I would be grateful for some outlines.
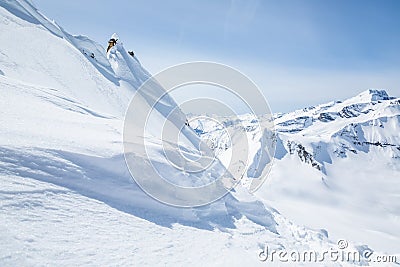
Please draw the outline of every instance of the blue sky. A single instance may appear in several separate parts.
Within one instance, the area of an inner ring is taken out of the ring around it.
[[[394,0],[324,0],[281,0],[277,1],[237,0],[185,0],[158,1],[154,0],[138,1],[122,0],[106,1],[88,0],[32,0],[35,4],[46,16],[55,20],[72,34],[86,35],[105,46],[112,33],[117,32],[127,49],[132,49],[144,65],[153,73],[172,65],[194,60],[203,60],[214,61],[232,66],[243,72],[256,82],[267,98],[274,112],[288,111],[336,99],[345,99],[369,88],[386,88],[391,95],[400,96],[400,1]]]

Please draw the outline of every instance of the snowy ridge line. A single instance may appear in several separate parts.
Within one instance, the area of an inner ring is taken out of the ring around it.
[[[388,148],[394,159],[400,157],[400,139],[396,132],[399,128],[400,120],[400,109],[399,100],[394,97],[389,97],[385,91],[369,90],[346,101],[337,101],[317,106],[326,108],[311,108],[286,114],[275,119],[277,127],[277,134],[271,142],[280,143],[276,158],[281,160],[288,152],[291,156],[295,150],[302,161],[325,173],[325,162],[331,163],[333,159],[320,158],[321,153],[326,155],[334,152],[341,157],[346,157],[346,150],[354,153],[370,151],[374,147]],[[217,149],[219,154],[229,149],[229,143],[228,136],[223,136],[223,129],[213,129],[204,125],[204,121],[199,120],[197,124],[193,124],[196,132],[203,138],[211,142],[213,148]],[[340,121],[333,120],[318,122],[322,114],[335,110],[352,109],[349,107],[359,107],[363,107],[356,116],[340,117]],[[243,117],[243,121],[232,121],[228,118],[221,118],[223,124],[230,128],[243,123],[247,125],[245,130],[253,133],[257,124],[250,118]],[[309,114],[309,110],[317,109]],[[292,125],[296,125],[297,129],[293,129]],[[321,151],[321,147],[328,151]],[[371,102],[365,102],[372,98]]]
[[[74,36],[65,31],[65,30],[54,21],[51,21],[29,2],[24,0],[17,0],[13,1],[5,1],[0,2],[0,6],[5,7],[8,11],[13,12],[19,17],[30,22],[40,25],[56,36],[65,40],[87,57],[88,61],[96,68],[109,80],[118,85],[118,79],[112,69],[106,57],[104,48],[95,42],[84,36]],[[93,52],[94,58],[89,57]],[[137,58],[136,61],[140,64]]]
[[[381,107],[386,107],[395,106],[397,102],[395,97],[389,97],[384,90],[379,91],[375,90],[367,90],[359,95],[344,101],[333,101],[327,104],[323,104],[315,107],[311,107],[285,114],[275,115],[276,124],[282,126],[288,126],[291,124],[298,124],[300,127],[295,131],[300,131],[314,124],[314,122],[319,122],[330,123],[338,119],[341,120],[345,120],[349,118],[354,118],[355,121],[363,117],[371,120],[371,115],[368,113],[376,114],[372,116],[379,116],[380,109],[375,106]],[[279,128],[278,126],[278,130],[285,131],[285,127]],[[368,97],[375,100],[368,101],[367,95]],[[381,95],[377,98],[376,94]]]

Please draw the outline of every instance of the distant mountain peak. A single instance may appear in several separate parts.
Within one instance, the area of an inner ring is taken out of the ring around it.
[[[368,102],[382,100],[389,100],[394,98],[392,97],[390,97],[386,91],[387,90],[381,89],[370,89],[361,93],[355,97],[356,99]]]

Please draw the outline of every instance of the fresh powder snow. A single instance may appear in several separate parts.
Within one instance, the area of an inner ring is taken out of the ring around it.
[[[370,90],[343,102],[334,102],[289,113],[275,115],[276,133],[253,134],[258,125],[252,116],[243,116],[241,124],[228,118],[219,118],[228,127],[241,132],[243,122],[249,137],[250,161],[258,162],[261,150],[272,141],[278,146],[270,176],[260,189],[252,195],[246,188],[249,180],[264,174],[263,166],[250,165],[240,185],[220,199],[208,205],[195,208],[179,208],[162,204],[146,194],[132,179],[124,159],[123,137],[124,117],[130,101],[141,85],[151,76],[136,57],[129,55],[123,44],[123,36],[112,35],[118,42],[107,54],[105,47],[85,36],[73,36],[56,23],[46,18],[31,2],[24,0],[0,0],[0,104],[2,113],[0,117],[0,266],[91,265],[207,266],[280,265],[279,260],[272,263],[260,261],[260,251],[266,249],[294,251],[314,250],[320,252],[336,249],[339,238],[346,240],[348,249],[360,253],[368,249],[382,255],[399,255],[400,231],[399,225],[400,129],[400,99],[389,96],[384,91]],[[222,170],[229,159],[232,143],[223,131],[214,124],[194,116],[190,117],[192,130],[184,131],[181,145],[188,151],[196,151],[196,145],[205,140],[219,157],[214,169]],[[157,126],[147,129],[150,156],[173,181],[191,185],[210,177],[204,174],[190,175],[173,170],[161,155],[163,151]],[[180,109],[172,119],[168,113],[178,105],[168,94],[156,108],[151,120],[155,125],[169,119],[177,127],[185,123],[186,116]],[[137,110],[147,106],[163,88],[154,86],[154,91],[142,92]],[[375,265],[362,257],[360,262],[325,262],[330,266]],[[146,179],[146,160],[138,155],[137,166]],[[310,262],[297,262],[296,266],[307,266]]]

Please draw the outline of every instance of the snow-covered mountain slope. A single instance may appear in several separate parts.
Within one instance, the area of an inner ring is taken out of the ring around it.
[[[86,37],[70,35],[54,22],[49,20],[26,0],[0,0],[0,105],[2,114],[0,118],[0,241],[0,266],[41,265],[126,265],[132,263],[155,265],[175,264],[214,265],[259,264],[258,251],[266,243],[275,248],[296,249],[327,249],[335,246],[335,240],[328,239],[326,231],[297,226],[244,190],[239,188],[218,201],[203,207],[182,209],[164,205],[145,194],[131,178],[124,161],[122,140],[123,116],[132,97],[149,75],[137,59],[128,55],[120,41],[107,55],[102,46]],[[150,154],[167,176],[183,179],[190,184],[201,178],[208,179],[209,173],[186,175],[171,169],[165,160],[159,157],[163,152],[156,129],[149,138],[153,146]],[[172,98],[165,97],[161,108],[156,107],[153,119],[161,123],[176,105]],[[197,149],[195,143],[201,140],[186,130],[182,145],[189,151]],[[148,105],[160,87],[153,87],[153,91],[140,94],[140,106]],[[175,126],[184,125],[185,115],[179,112],[172,119]],[[146,179],[145,159],[138,158],[137,165]],[[361,251],[363,247],[350,245],[354,250]],[[224,168],[218,161],[214,169]]]
[[[275,114],[274,119],[277,131],[275,135],[266,138],[265,143],[276,142],[277,148],[271,174],[256,195],[296,222],[313,227],[329,229],[330,234],[335,238],[343,237],[370,244],[376,248],[394,253],[399,252],[400,234],[400,194],[400,98],[391,97],[383,90],[367,90],[359,95],[344,101],[337,101],[284,114]],[[213,127],[210,122],[192,117],[191,124],[201,137],[217,149],[220,157],[224,158],[229,153],[230,141],[224,130]],[[257,122],[250,117],[244,115],[240,121],[227,118],[219,118],[223,126],[246,130],[250,135],[257,132]],[[251,140],[253,149],[252,154],[256,157],[261,144],[260,136],[256,136]],[[250,167],[246,178],[252,180],[254,172]]]
[[[78,190],[106,198],[116,199],[125,206],[141,207],[158,209],[165,214],[182,213],[185,221],[198,220],[196,212],[165,207],[148,197],[143,203],[137,200],[136,194],[139,190],[143,200],[144,195],[132,181],[126,169],[123,156],[122,139],[123,116],[133,95],[141,84],[150,76],[137,59],[130,56],[120,42],[107,53],[99,45],[87,38],[71,36],[56,24],[49,21],[27,2],[22,1],[1,2],[1,14],[3,21],[0,43],[7,44],[1,52],[1,104],[4,110],[1,119],[2,166],[4,173],[17,174],[22,172],[29,176],[38,171],[36,177]],[[167,175],[178,178],[186,176],[171,167],[166,160],[155,155],[162,154],[164,148],[158,143],[157,128],[146,136],[153,144],[153,159]],[[177,106],[172,98],[164,96],[161,109],[155,106],[154,119],[157,125],[162,125],[171,110]],[[156,92],[164,89],[154,85],[151,91],[141,92],[141,106],[149,105]],[[183,132],[191,140],[179,145],[187,146],[187,152],[197,148],[193,133]],[[260,219],[274,230],[274,224],[269,213],[266,209]],[[185,180],[187,185],[201,178],[208,179],[208,173],[198,173]],[[61,179],[64,175],[63,163],[71,166],[70,170],[76,179]],[[184,114],[178,112],[173,125],[183,125],[186,118]],[[117,194],[110,189],[113,183],[117,184],[116,191],[124,191],[124,194]],[[146,172],[146,165],[140,166],[145,178]],[[216,214],[227,212],[216,208]],[[91,165],[90,170],[84,169]],[[254,202],[256,208],[260,205]]]

